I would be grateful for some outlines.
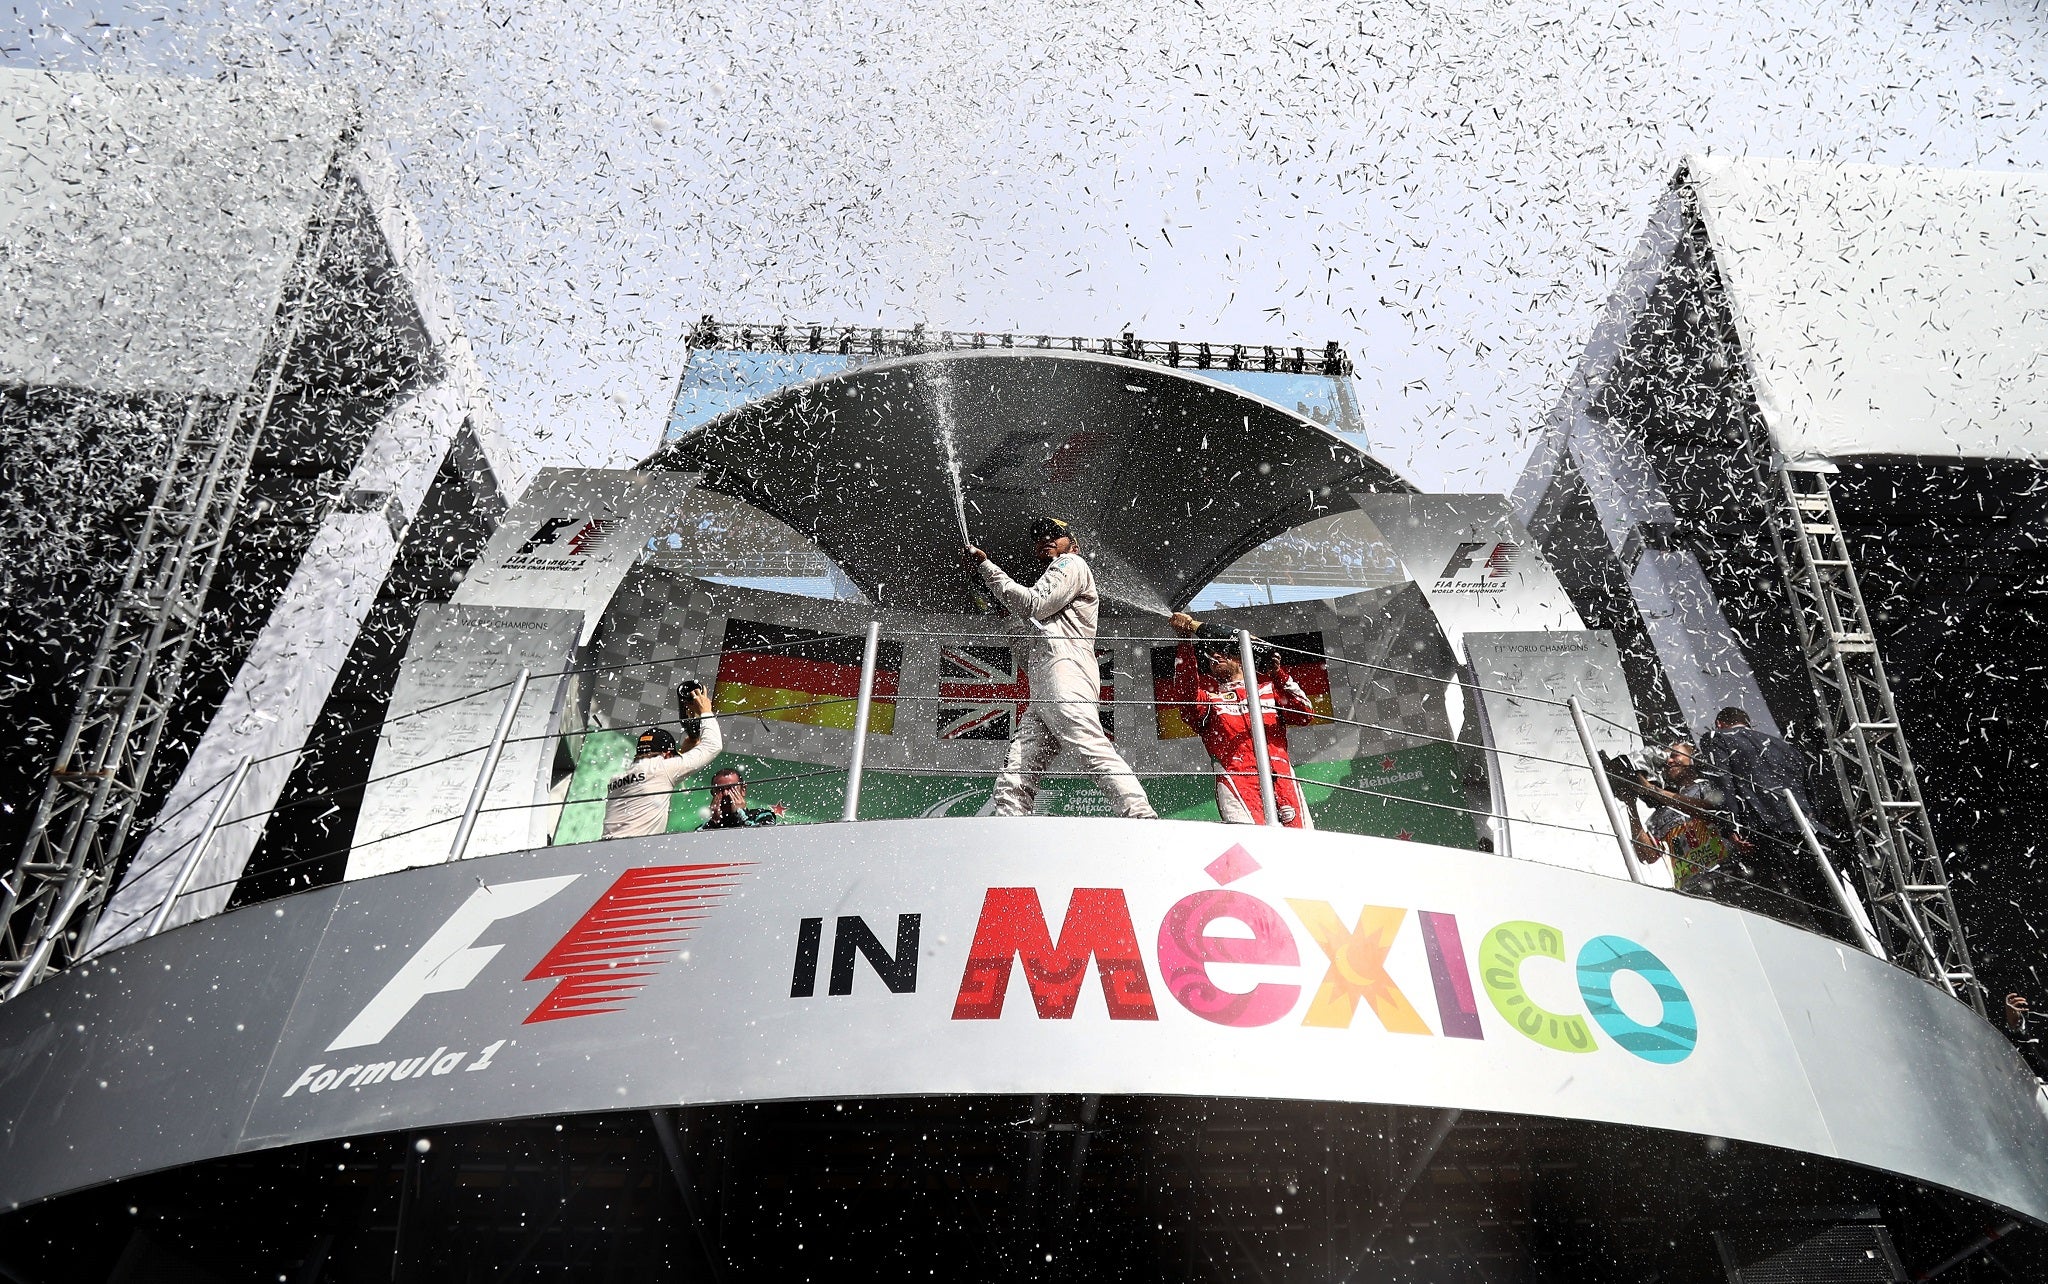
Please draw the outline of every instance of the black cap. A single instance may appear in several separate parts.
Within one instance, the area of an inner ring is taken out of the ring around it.
[[[1203,638],[1196,641],[1194,647],[1199,664],[1206,670],[1210,662],[1217,659],[1226,659],[1234,664],[1241,663],[1240,649],[1235,643]],[[1279,651],[1262,639],[1253,639],[1253,663],[1257,672],[1269,675],[1279,662]]]
[[[1048,515],[1040,515],[1032,520],[1029,530],[1030,535],[1034,540],[1044,537],[1077,537],[1074,528],[1063,519]]]
[[[1221,659],[1235,663],[1238,659],[1236,645],[1217,641],[1202,640],[1195,643],[1193,648],[1198,664],[1202,671],[1208,672],[1214,661]]]
[[[636,756],[657,755],[674,752],[677,747],[677,741],[670,732],[662,728],[656,727],[643,732],[639,737],[637,743]]]

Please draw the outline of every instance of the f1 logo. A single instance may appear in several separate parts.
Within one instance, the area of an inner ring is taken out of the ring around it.
[[[1438,577],[1439,581],[1456,579],[1470,572],[1477,572],[1472,577],[1484,580],[1505,579],[1516,547],[1513,543],[1485,541],[1467,541],[1459,543]]]
[[[523,978],[528,982],[550,980],[556,983],[523,1024],[613,1012],[636,992],[659,965],[671,958],[711,908],[724,899],[747,866],[743,862],[639,867],[624,871]],[[479,946],[473,943],[490,925],[540,906],[579,878],[580,874],[480,886],[414,954],[325,1049],[330,1052],[379,1043],[428,995],[466,989],[505,946],[499,944]]]
[[[516,551],[514,555],[525,555],[533,553],[542,546],[553,544],[562,530],[577,524],[579,519],[574,517],[548,518]]]
[[[526,912],[552,898],[580,876],[570,875],[483,886],[479,887],[413,955],[328,1046],[328,1052],[379,1043],[427,995],[466,988],[504,947],[500,944],[477,946],[473,943],[492,923]]]

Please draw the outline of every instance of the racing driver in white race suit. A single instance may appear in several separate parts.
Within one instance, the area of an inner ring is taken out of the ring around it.
[[[1100,676],[1095,653],[1099,600],[1093,572],[1077,551],[1072,527],[1058,518],[1042,517],[1033,522],[1030,533],[1044,569],[1032,587],[1018,584],[980,549],[969,546],[962,560],[978,572],[997,598],[1030,632],[1028,667],[1031,700],[994,789],[994,816],[1030,815],[1043,774],[1062,749],[1073,749],[1120,817],[1157,818],[1145,792],[1104,731],[1099,716]]]

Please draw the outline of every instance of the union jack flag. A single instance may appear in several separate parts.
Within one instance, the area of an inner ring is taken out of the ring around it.
[[[941,740],[1010,740],[1031,699],[1029,677],[1019,650],[1011,647],[965,645],[942,648],[937,729]],[[1113,700],[1113,653],[1103,648],[1097,654],[1101,682],[1100,699]],[[1100,716],[1105,730],[1114,736],[1113,709],[1104,706]]]
[[[941,740],[1008,740],[1029,699],[1029,675],[1020,665],[1018,652],[1009,646],[964,646],[942,648],[937,727]]]

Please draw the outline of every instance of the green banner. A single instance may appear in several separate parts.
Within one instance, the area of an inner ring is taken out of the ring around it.
[[[1472,849],[1479,843],[1461,786],[1456,746],[1428,744],[1367,759],[1302,764],[1295,768],[1317,828]],[[672,798],[668,832],[696,830],[709,815],[709,781],[716,770],[735,765],[747,775],[749,807],[785,805],[784,823],[815,823],[839,819],[844,801],[844,767],[727,753],[713,767],[691,775]],[[902,773],[870,768],[862,783],[862,819],[976,815],[988,807],[993,785],[992,775]],[[554,842],[558,845],[591,841],[601,835],[605,795],[610,778],[630,760],[634,739],[622,731],[587,734]],[[1218,821],[1213,776],[1158,777],[1143,781],[1152,805],[1161,816],[1176,819]],[[1113,814],[1104,796],[1086,778],[1050,777],[1041,788],[1039,810],[1045,814],[1077,816]]]

